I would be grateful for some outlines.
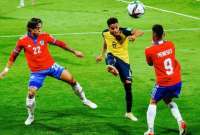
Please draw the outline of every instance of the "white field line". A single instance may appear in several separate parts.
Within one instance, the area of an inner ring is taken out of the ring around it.
[[[102,33],[103,32],[76,32],[74,33],[63,33],[51,34],[54,36],[58,36],[73,35],[98,35]],[[200,31],[200,28],[182,28],[178,29],[168,29],[164,31],[167,31],[171,32],[184,31]],[[19,37],[24,35],[0,35],[0,38],[14,38]],[[141,31],[147,32],[151,32],[150,28],[149,30],[143,30]]]
[[[146,5],[145,6],[145,7],[156,10],[169,13],[175,14],[181,16],[188,17],[186,18],[191,18],[196,20],[200,20],[200,18],[198,17],[193,16],[181,13],[180,13],[173,11],[163,9],[150,6]],[[115,0],[117,1],[125,3],[131,3],[129,1],[121,0]]]

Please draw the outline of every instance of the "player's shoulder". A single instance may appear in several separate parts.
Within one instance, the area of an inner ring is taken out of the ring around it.
[[[130,36],[132,34],[132,30],[134,29],[131,28],[121,27],[119,28],[122,33],[126,36]]]
[[[41,34],[40,32],[40,36],[50,36],[50,34],[46,32],[42,32]]]
[[[144,49],[147,50],[148,50],[148,51],[153,49],[155,46],[156,45],[152,44],[148,46]]]
[[[18,40],[24,40],[28,38],[28,34],[25,34],[20,37],[19,38]]]
[[[109,31],[108,29],[104,29],[102,32],[102,35],[103,37],[110,32]]]
[[[28,38],[28,34],[25,34],[20,37],[19,38],[17,41],[17,45],[21,45],[25,43],[26,41],[27,43]]]
[[[104,29],[102,32],[102,34],[110,31],[108,29]]]
[[[174,46],[174,43],[171,41],[167,40],[166,42],[165,40],[165,44]]]

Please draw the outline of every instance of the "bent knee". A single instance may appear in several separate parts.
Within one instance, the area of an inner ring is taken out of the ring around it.
[[[71,79],[67,81],[70,85],[74,86],[76,84],[76,80],[72,78],[73,79]]]
[[[131,84],[133,82],[130,80],[125,80],[124,83],[127,84]]]
[[[153,99],[151,99],[150,102],[150,104],[156,105],[157,103],[157,101]]]
[[[37,89],[36,87],[30,87],[28,93],[29,98],[32,98],[36,95]]]

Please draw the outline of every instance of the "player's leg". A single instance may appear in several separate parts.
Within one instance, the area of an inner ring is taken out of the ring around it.
[[[152,100],[151,98],[150,103],[147,110],[147,120],[148,130],[143,134],[146,135],[154,135],[154,122],[156,117],[157,105],[157,101],[153,99]]]
[[[170,109],[173,116],[177,121],[179,128],[180,135],[185,135],[186,133],[186,129],[187,127],[185,122],[182,117],[177,104],[173,101],[172,100],[172,99],[165,98],[164,101],[168,106]]]
[[[117,76],[119,73],[117,69],[113,66],[111,65],[107,65],[107,71],[114,75],[115,76]]]
[[[133,121],[138,121],[137,117],[133,115],[132,110],[132,82],[130,80],[126,80],[124,84],[125,94],[126,106],[126,110],[125,117]]]
[[[157,85],[156,84],[152,91],[151,96],[150,104],[149,105],[147,111],[147,120],[148,130],[143,134],[146,135],[154,135],[154,122],[156,117],[157,107],[157,103],[163,98],[163,94],[166,90],[165,87],[161,87]]]
[[[74,78],[70,72],[66,70],[61,66],[57,64],[54,64],[51,68],[51,73],[49,75],[65,82],[66,82],[72,86],[72,88],[77,96],[82,100],[83,104],[88,106],[93,109],[96,109],[97,107],[97,105],[91,101],[86,98],[84,91],[81,86]]]
[[[26,105],[28,113],[28,117],[25,122],[25,125],[30,125],[34,120],[34,113],[36,105],[35,97],[36,91],[37,89],[34,87],[30,87],[32,88],[29,88],[27,97],[26,98]]]
[[[132,93],[132,73],[130,67],[130,65],[119,59],[116,59],[116,61],[115,65],[118,71],[119,71],[119,75],[122,83],[123,83],[125,92],[126,110],[125,117],[133,121],[138,121],[138,119],[133,115],[132,110],[132,102],[133,98]]]
[[[31,73],[30,79],[29,82],[29,86],[28,93],[26,99],[26,105],[28,113],[28,117],[26,121],[25,120],[25,125],[30,125],[34,120],[34,113],[36,105],[36,101],[35,96],[37,91],[43,84],[43,82],[46,76],[45,74],[37,73]]]
[[[82,100],[83,104],[88,106],[93,109],[96,109],[97,107],[97,105],[91,101],[87,99],[83,90],[81,86],[78,82],[76,82],[72,75],[66,70],[63,70],[62,75],[61,73],[60,79],[68,83],[72,86],[72,88],[77,96]]]
[[[176,85],[172,86],[170,86],[170,90],[167,96],[163,99],[166,104],[167,104],[170,109],[172,114],[177,121],[179,128],[180,135],[185,135],[186,133],[186,128],[187,130],[186,124],[183,119],[179,110],[178,105],[171,99],[174,97],[178,97],[179,93],[180,95],[181,87],[181,83],[177,83]]]
[[[107,71],[116,76],[120,73],[119,72],[117,68],[115,67],[116,59],[112,54],[108,53],[106,59],[105,59],[107,67]]]

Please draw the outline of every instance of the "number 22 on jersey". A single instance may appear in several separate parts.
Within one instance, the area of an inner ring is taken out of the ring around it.
[[[33,49],[34,55],[39,54],[41,53],[41,49],[40,46],[36,46],[38,47],[33,47]]]

